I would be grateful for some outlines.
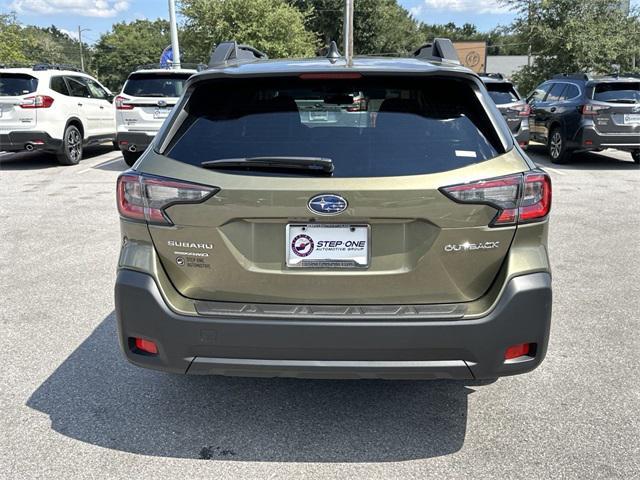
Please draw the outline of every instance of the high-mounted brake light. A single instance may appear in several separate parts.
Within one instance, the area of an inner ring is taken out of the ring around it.
[[[115,106],[117,110],[131,110],[135,107],[131,104],[125,103],[129,98],[125,97],[119,95],[115,97],[114,102]]]
[[[173,204],[200,203],[220,190],[214,187],[178,181],[161,177],[149,176],[133,172],[127,172],[119,176],[117,183],[117,200],[119,213],[124,218],[158,224],[169,225],[173,224],[164,210]]]
[[[604,105],[589,104],[585,104],[581,106],[581,112],[583,116],[596,116],[601,112],[609,109],[611,107]]]
[[[54,102],[54,100],[52,97],[44,95],[37,95],[24,98],[23,102],[19,104],[22,109],[27,109],[50,108]]]
[[[316,80],[339,79],[358,79],[362,78],[362,74],[355,72],[338,72],[336,73],[304,73],[298,76],[300,79],[307,80]]]
[[[440,188],[442,193],[458,203],[477,204],[485,204],[496,208],[498,212],[489,226],[504,226],[539,221],[547,216],[551,207],[552,190],[550,177],[542,171],[536,171],[523,174],[519,174]]]

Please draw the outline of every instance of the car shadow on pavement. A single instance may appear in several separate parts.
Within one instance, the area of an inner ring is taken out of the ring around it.
[[[58,162],[54,154],[39,151],[31,152],[0,153],[0,170],[37,170],[58,167],[62,167]],[[79,164],[82,165],[82,162],[103,154],[114,151],[112,146],[108,145],[86,147],[83,152],[83,157]]]
[[[265,379],[174,375],[137,368],[126,362],[119,349],[113,312],[93,332],[39,387],[27,401],[27,406],[49,415],[53,430],[68,437],[99,446],[142,455],[219,460],[309,462],[378,462],[417,459],[446,455],[458,451],[464,443],[467,419],[467,396],[475,391],[462,381],[410,381]]]
[[[640,167],[634,163],[630,153],[626,152],[621,152],[625,158],[624,160],[607,155],[607,150],[600,152],[579,152],[572,155],[570,160],[565,164],[553,164],[548,157],[546,146],[539,144],[530,144],[525,153],[533,153],[544,156],[544,160],[540,162],[536,158],[536,163],[543,167],[551,167],[558,170],[640,170]]]

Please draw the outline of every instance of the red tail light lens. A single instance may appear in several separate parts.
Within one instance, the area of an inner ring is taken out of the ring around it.
[[[510,360],[524,356],[533,353],[534,348],[534,344],[528,343],[524,343],[522,344],[518,344],[508,347],[505,352],[504,359],[506,360]]]
[[[511,108],[513,110],[517,112],[519,116],[523,117],[527,117],[529,116],[531,112],[531,108],[529,104],[525,104],[521,105],[518,105]]]
[[[519,209],[519,223],[525,223],[538,220],[547,216],[551,207],[552,190],[550,177],[546,174],[542,173],[526,174],[524,180],[524,188]]]
[[[129,100],[127,97],[121,96],[119,95],[115,97],[114,102],[115,106],[117,110],[131,110],[135,107],[133,105],[125,103],[125,102]]]
[[[21,108],[26,109],[50,108],[54,102],[54,100],[52,97],[44,95],[36,95],[34,96],[26,97],[20,105]]]
[[[582,115],[587,116],[596,116],[601,112],[609,109],[610,107],[604,105],[588,104],[584,104],[586,105],[582,105],[581,110]]]
[[[489,226],[504,226],[541,220],[548,215],[551,205],[551,183],[550,178],[545,172],[531,172],[533,173],[520,174],[440,188],[442,193],[458,203],[479,204],[486,204],[496,208],[498,212]]]
[[[156,355],[158,354],[158,349],[156,343],[150,340],[145,339],[136,337],[134,339],[134,345],[136,349],[143,352],[147,354]]]
[[[213,187],[134,173],[124,173],[118,178],[117,187],[117,202],[120,215],[125,218],[157,224],[172,225],[171,221],[164,211],[168,207],[175,204],[200,203],[216,193],[219,189]]]

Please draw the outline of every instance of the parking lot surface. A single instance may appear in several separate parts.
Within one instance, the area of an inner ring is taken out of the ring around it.
[[[2,326],[0,357],[0,478],[403,478],[640,478],[640,187],[640,170],[626,153],[611,151],[579,155],[567,166],[550,165],[541,147],[531,146],[528,154],[551,174],[555,189],[549,245],[554,276],[554,315],[548,356],[540,368],[532,373],[485,384],[445,381],[333,381],[176,376],[129,366],[119,351],[113,309],[113,288],[119,241],[114,185],[117,174],[126,168],[118,151],[93,149],[78,166],[59,167],[54,159],[40,153],[0,154],[0,233],[0,319]]]

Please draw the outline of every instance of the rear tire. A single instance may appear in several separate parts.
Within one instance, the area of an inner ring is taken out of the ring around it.
[[[631,152],[631,154],[635,164],[640,165],[640,150],[635,150]]]
[[[83,150],[83,138],[79,129],[73,125],[68,125],[64,133],[62,143],[62,150],[57,155],[58,162],[62,165],[77,165],[82,158]]]
[[[548,153],[552,163],[557,164],[565,164],[571,159],[571,153],[567,148],[565,139],[559,127],[553,127],[549,136],[547,145]]]
[[[134,163],[138,160],[141,155],[141,153],[140,152],[136,152],[122,151],[122,153],[125,163],[130,167],[134,165]]]

